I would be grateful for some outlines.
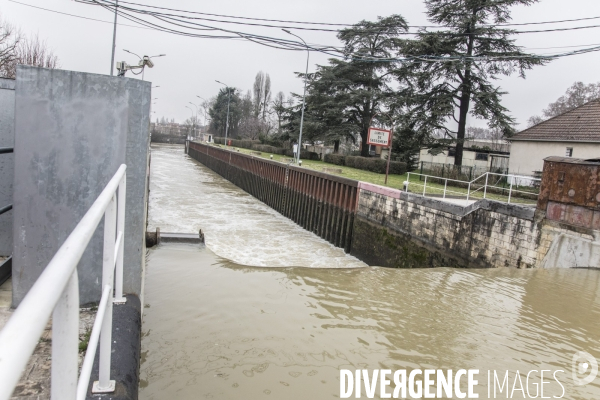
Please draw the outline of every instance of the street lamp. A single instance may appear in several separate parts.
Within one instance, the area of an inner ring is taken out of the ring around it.
[[[228,129],[229,125],[229,115],[230,103],[231,91],[228,85],[217,80],[215,80],[216,82],[221,84],[225,86],[228,91],[228,100],[227,115],[226,122],[225,141],[225,146],[227,146]]]
[[[195,132],[195,121],[193,119],[194,114],[194,110],[190,107],[188,106],[184,106],[187,108],[191,110],[192,114],[192,136],[196,137]]]
[[[305,104],[306,88],[308,77],[307,77],[309,61],[310,51],[308,46],[304,40],[299,36],[293,33],[286,29],[281,29],[285,32],[300,39],[304,44],[307,50],[307,58],[305,75],[304,88],[302,107],[301,116],[300,130],[298,142],[298,150],[296,163],[300,163],[300,156],[302,145],[303,120]]]

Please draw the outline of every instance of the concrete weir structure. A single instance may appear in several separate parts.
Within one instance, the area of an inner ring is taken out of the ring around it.
[[[151,83],[127,78],[68,71],[19,66],[17,70],[15,108],[15,179],[14,186],[13,307],[17,307],[45,267],[122,163],[127,165],[127,183],[124,258],[124,293],[142,296],[144,270],[147,185],[149,146],[149,119]],[[78,266],[80,300],[82,304],[99,301],[101,294],[103,227],[102,222],[95,233]]]
[[[546,179],[541,190],[542,196],[537,208],[488,200],[480,200],[465,207],[445,201],[363,182],[359,182],[242,154],[195,142],[188,142],[186,149],[189,155],[302,226],[370,265],[401,268],[444,267],[515,267],[519,268],[584,266],[597,268],[600,257],[600,237],[594,212],[563,204],[566,200],[552,197],[550,202],[544,200],[547,193],[554,193],[563,188],[552,189],[553,179]],[[587,187],[598,179],[598,162],[587,162],[586,167],[589,171],[580,186]],[[565,208],[577,210],[578,220],[561,220],[555,215]],[[579,252],[575,262],[570,259],[574,250]],[[548,171],[554,168],[555,160],[549,160]],[[580,216],[590,214],[589,219]],[[600,201],[600,192],[595,201]]]

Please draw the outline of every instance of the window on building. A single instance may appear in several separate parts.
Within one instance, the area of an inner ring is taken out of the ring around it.
[[[573,148],[571,147],[567,147],[566,150],[566,157],[572,157],[573,155]]]
[[[448,148],[448,156],[451,157],[455,157],[456,151],[457,150],[453,147],[449,147],[451,148]]]
[[[486,153],[476,153],[476,155],[475,159],[478,160],[484,161],[488,161],[488,154]]]

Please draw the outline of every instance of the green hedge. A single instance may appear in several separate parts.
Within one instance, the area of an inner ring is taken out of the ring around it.
[[[320,160],[319,154],[315,152],[310,152],[305,150],[301,150],[300,158],[306,160],[306,159],[311,160]],[[293,150],[289,149],[285,149],[283,154],[289,157],[294,157],[294,155]]]
[[[252,147],[253,150],[256,150],[261,152],[277,154],[283,155],[285,153],[285,149],[263,144],[254,144]]]
[[[386,167],[387,161],[383,159],[379,158],[371,158],[355,156],[347,156],[345,159],[345,164],[346,166],[382,174],[386,172]],[[400,175],[405,173],[407,169],[405,162],[390,161],[389,174],[396,174]]]
[[[338,154],[326,154],[324,157],[324,162],[342,166],[345,165],[345,160],[346,156]]]
[[[252,149],[252,146],[255,145],[260,144],[259,140],[236,139],[232,139],[228,138],[228,141],[231,141],[231,145],[234,147],[244,148],[248,149]],[[224,145],[225,143],[225,138],[223,137],[214,137],[214,142],[218,144]]]

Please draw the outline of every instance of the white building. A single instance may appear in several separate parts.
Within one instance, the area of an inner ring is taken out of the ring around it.
[[[482,139],[475,140],[465,140],[464,145],[463,158],[462,165],[468,167],[477,167],[490,170],[506,170],[508,167],[508,161],[510,148],[510,144],[504,141],[498,141]],[[419,156],[419,161],[443,164],[449,164],[453,165],[455,160],[455,148],[454,145],[435,155],[429,153],[429,149],[421,149]]]
[[[512,143],[510,155],[509,168],[510,173],[526,175],[532,175],[541,174],[544,158],[551,156],[572,157],[583,159],[595,159],[600,158],[600,100],[594,100],[575,109],[555,117],[522,131],[510,138]]]

